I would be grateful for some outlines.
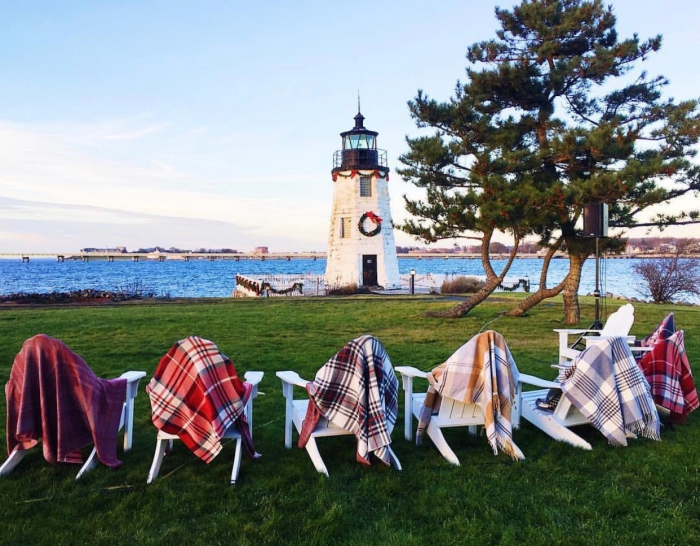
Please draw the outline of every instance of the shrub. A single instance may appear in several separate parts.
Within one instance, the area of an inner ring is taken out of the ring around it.
[[[652,259],[646,259],[633,265],[633,270],[642,280],[636,289],[642,295],[652,299],[654,303],[671,303],[680,295],[700,295],[700,261],[696,258],[680,258],[679,253],[669,257]]]
[[[449,280],[445,279],[441,286],[441,293],[477,293],[485,284],[485,283],[474,277],[459,276]]]
[[[365,287],[359,287],[356,282],[343,285],[336,285],[326,286],[326,295],[347,295],[362,294],[366,294],[371,293],[369,289]]]

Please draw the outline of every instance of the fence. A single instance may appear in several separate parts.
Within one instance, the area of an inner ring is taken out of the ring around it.
[[[265,274],[255,278],[248,277],[241,275],[236,275],[236,286],[232,294],[233,297],[269,297],[326,296],[326,287],[323,275],[313,274]],[[464,275],[452,274],[415,274],[413,277],[415,294],[425,293],[440,294],[443,282]],[[522,288],[529,293],[530,285],[529,278],[523,279],[510,278],[506,277],[497,290],[512,291]],[[401,289],[388,291],[392,293],[404,293],[409,290],[411,279],[411,274],[400,274]],[[482,281],[486,280],[486,276],[480,276],[468,275]]]

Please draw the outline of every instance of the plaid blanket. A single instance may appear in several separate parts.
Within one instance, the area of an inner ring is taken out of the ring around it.
[[[235,425],[240,432],[246,452],[254,458],[259,457],[254,448],[244,412],[244,408],[252,390],[251,386],[238,378],[233,364],[227,356],[221,353],[213,342],[194,336],[176,342],[161,360],[145,391],[149,394],[152,410],[152,421],[158,429],[178,436],[191,451],[206,463],[210,463],[222,448],[221,439],[228,428]]]
[[[667,339],[676,332],[674,316],[673,311],[664,318],[652,333],[641,341],[641,346],[646,347],[653,347],[656,343],[658,341]]]
[[[82,358],[68,348],[62,341],[40,334],[25,341],[20,351],[15,358],[5,390],[7,403],[7,443],[8,455],[17,445],[22,449],[29,449],[41,440],[44,458],[51,464],[59,462],[82,463],[80,448],[90,443],[94,443],[99,460],[107,466],[115,467],[121,464],[116,455],[118,434],[127,385],[126,379],[103,380],[97,377]]]
[[[564,395],[613,445],[627,446],[626,431],[660,441],[660,424],[658,414],[651,395],[649,385],[637,365],[625,339],[620,337],[616,337],[600,341],[586,349],[565,368],[561,370],[558,378]]]
[[[676,423],[683,423],[691,412],[699,406],[698,397],[689,363],[684,346],[684,330],[679,330],[666,339],[661,339],[655,343],[651,351],[646,352],[638,364],[650,386],[653,399],[655,403],[671,412],[670,421]]]
[[[370,464],[369,456],[370,452],[386,464],[390,464],[389,446],[391,442],[390,431],[396,421],[398,410],[398,382],[388,355],[379,340],[369,335],[365,335],[349,342],[318,371],[313,382],[306,384],[310,400],[300,436],[299,447],[303,447],[321,415],[337,426],[354,434],[357,439],[356,459],[363,464]]]
[[[475,403],[483,410],[485,427],[488,442],[496,455],[500,449],[516,460],[524,459],[524,455],[512,440],[511,415],[518,373],[515,363],[502,335],[494,331],[486,331],[475,336],[462,346],[444,363],[432,370],[428,376],[429,388],[419,420],[416,441],[419,445],[433,415],[438,412],[442,396],[468,404]]]

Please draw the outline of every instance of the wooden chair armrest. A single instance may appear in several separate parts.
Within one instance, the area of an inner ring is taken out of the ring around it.
[[[526,374],[520,373],[518,378],[519,383],[542,387],[547,388],[553,388],[560,389],[561,385],[554,381],[545,380],[537,377]]]
[[[581,329],[553,329],[553,331],[560,334],[564,333],[570,335],[579,335],[581,334],[590,332],[591,333],[598,332],[601,330]]]
[[[297,372],[289,371],[276,371],[276,376],[281,379],[283,383],[294,385],[304,388],[306,388],[308,381],[301,378]]]
[[[259,384],[264,376],[264,372],[260,371],[247,371],[244,375],[245,381],[250,384],[254,386]]]
[[[139,381],[139,380],[147,375],[145,371],[128,371],[121,374],[120,379],[126,379],[129,384],[135,381]]]
[[[399,372],[402,376],[413,377],[427,378],[429,372],[424,372],[412,366],[399,366],[394,368],[395,370]]]

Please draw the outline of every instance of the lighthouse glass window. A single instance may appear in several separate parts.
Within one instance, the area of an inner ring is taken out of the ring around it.
[[[372,197],[371,184],[371,176],[360,176],[359,184],[360,190],[360,197]]]
[[[374,135],[363,134],[359,134],[355,133],[345,137],[345,142],[344,149],[375,149],[375,139]]]

